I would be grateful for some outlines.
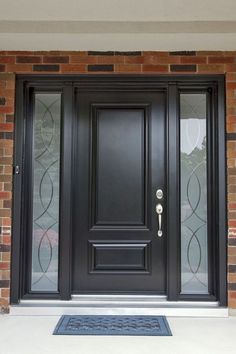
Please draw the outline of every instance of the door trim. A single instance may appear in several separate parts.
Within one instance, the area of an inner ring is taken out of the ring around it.
[[[65,157],[71,152],[69,145],[70,140],[73,135],[73,126],[72,122],[74,105],[72,93],[75,87],[88,91],[95,87],[99,90],[108,89],[112,91],[126,90],[135,92],[146,88],[152,90],[165,89],[168,93],[168,132],[167,141],[169,145],[167,152],[168,167],[167,165],[168,213],[171,217],[167,216],[169,237],[167,243],[167,296],[169,301],[187,300],[192,301],[219,301],[220,306],[227,306],[227,264],[226,191],[225,134],[225,84],[224,75],[109,75],[17,75],[16,106],[14,165],[20,166],[21,173],[14,176],[12,265],[11,266],[11,304],[17,304],[21,298],[47,299],[51,298],[65,300],[70,299],[71,259],[70,255],[71,249],[71,214],[69,209],[71,194],[71,189],[66,181],[71,175],[71,160]],[[26,258],[24,232],[26,225],[24,202],[26,194],[24,186],[27,172],[24,168],[25,164],[26,142],[26,117],[30,113],[26,110],[28,92],[34,89],[41,90],[45,89],[61,91],[63,95],[62,134],[64,142],[64,151],[61,162],[61,194],[64,198],[64,203],[61,198],[60,208],[61,222],[60,228],[59,289],[58,294],[30,294],[26,290],[25,276],[26,272]],[[179,141],[178,117],[179,111],[178,92],[178,91],[188,89],[208,90],[211,94],[214,120],[216,131],[213,135],[214,147],[214,159],[215,183],[213,187],[216,205],[215,216],[219,226],[216,239],[213,246],[212,273],[213,278],[211,282],[213,287],[212,295],[180,295],[180,246],[179,198],[175,194],[179,187],[178,155]],[[70,122],[66,127],[65,120]],[[24,179],[21,177],[24,172]]]

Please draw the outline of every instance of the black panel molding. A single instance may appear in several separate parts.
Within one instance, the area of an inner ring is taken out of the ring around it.
[[[96,273],[100,272],[104,273],[108,272],[112,272],[112,274],[125,273],[144,273],[142,272],[149,273],[150,271],[149,257],[150,249],[150,243],[142,242],[144,243],[122,243],[119,241],[113,241],[112,243],[102,242],[98,243],[91,241],[89,243],[91,259],[90,262],[90,273]]]

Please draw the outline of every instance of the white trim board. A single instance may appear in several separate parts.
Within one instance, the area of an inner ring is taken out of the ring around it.
[[[146,51],[150,50],[157,51],[168,51],[215,50],[229,51],[236,50],[236,33],[68,33],[0,33],[0,50],[39,51],[65,50],[74,51],[85,51],[89,50],[102,51],[112,50],[119,51]]]

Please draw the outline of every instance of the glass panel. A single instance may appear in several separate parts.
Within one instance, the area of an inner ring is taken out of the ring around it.
[[[41,291],[54,292],[58,290],[58,243],[59,221],[59,187],[60,157],[60,131],[61,109],[61,95],[54,93],[36,93],[35,98],[34,127],[33,138],[33,213],[32,258],[32,272],[31,291]]]
[[[208,266],[207,223],[207,172],[206,161],[207,153],[206,120],[206,94],[181,94],[180,99],[180,138],[181,160],[181,286],[181,294],[208,294]]]

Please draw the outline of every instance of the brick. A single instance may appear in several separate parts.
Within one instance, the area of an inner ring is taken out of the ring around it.
[[[4,200],[3,203],[3,207],[6,208],[11,208],[12,204],[11,200]]]
[[[236,158],[236,151],[227,151],[227,157],[230,158],[234,158],[232,157]]]
[[[0,217],[0,224],[2,228],[3,232],[2,230],[2,237],[4,232],[5,232],[4,229],[5,227],[9,227],[11,226],[10,223],[10,218],[4,217]]]
[[[236,107],[227,107],[226,105],[226,110],[228,115],[232,115],[236,114]]]
[[[115,72],[124,72],[128,73],[133,72],[139,72],[137,73],[141,72],[142,68],[143,67],[139,64],[119,64],[115,65]]]
[[[17,56],[16,59],[16,63],[30,63],[34,64],[43,62],[42,61],[42,58],[39,56]]]
[[[229,291],[229,298],[232,299],[236,299],[236,291],[234,291],[236,289],[232,289],[233,291]],[[231,290],[230,288],[229,290]]]
[[[7,235],[3,235],[3,239],[2,242],[6,245],[11,245],[11,236]]]
[[[98,63],[98,57],[96,56],[81,56],[77,55],[79,56],[70,56],[70,63],[75,64],[94,64]],[[111,58],[110,57],[107,59],[107,57],[104,57],[109,61],[107,62],[110,62]],[[101,58],[105,58],[103,57],[101,57]]]
[[[226,71],[231,72],[232,72],[236,71],[236,64],[225,64],[225,71],[228,72]]]
[[[0,252],[10,252],[10,248],[11,250],[10,245],[2,244],[0,244],[0,245]]]
[[[207,57],[199,56],[187,56],[185,57],[181,57],[181,61],[180,62],[184,64],[206,64],[207,62]]]
[[[176,65],[172,64],[174,65],[170,65],[170,71],[173,72],[196,72],[197,68],[196,65]]]
[[[6,88],[9,89],[15,89],[15,80],[8,80],[6,83]]]
[[[131,63],[135,63],[135,59],[136,58],[140,58],[142,57],[133,57],[115,56],[99,56],[95,57],[90,57],[92,58],[96,58],[98,64],[124,64],[126,59],[126,61],[134,59],[134,61]]]
[[[141,56],[142,54],[142,52],[140,51],[115,51],[115,53],[114,54],[118,56]]]
[[[12,184],[10,183],[4,183],[4,191],[12,191]]]
[[[236,123],[236,115],[231,115],[227,117],[227,123]]]
[[[230,246],[236,247],[236,238],[232,238],[231,240],[229,237],[228,244]]]
[[[9,147],[9,148],[13,148],[13,140],[5,139],[6,140],[2,140],[2,145],[0,140],[0,146],[4,146],[4,148]]]
[[[236,274],[229,274],[228,277],[228,283],[236,283]]]
[[[29,56],[34,54],[34,52],[32,51],[22,51],[16,50],[18,51],[7,51],[7,54],[10,55],[20,55]]]
[[[236,211],[229,211],[228,213],[228,217],[230,220],[234,220],[232,219],[236,220]],[[236,189],[235,187],[234,190]]]
[[[6,131],[10,132],[13,131],[13,124],[11,123],[0,123],[0,131]]]
[[[43,63],[69,63],[69,56],[44,56],[43,59]]]
[[[6,252],[2,253],[2,261],[5,262],[10,262],[11,257],[10,256],[10,252]]]
[[[3,218],[2,219],[2,226],[11,226],[11,218],[5,217]]]
[[[176,64],[180,63],[180,57],[178,56],[170,56],[166,57],[162,56],[144,56],[144,64]]]
[[[13,166],[9,165],[10,166],[6,165],[5,164],[4,169],[5,174],[12,174],[12,167]]]
[[[0,132],[0,139],[8,139],[12,140],[13,138],[13,133],[11,132]],[[1,108],[0,110],[1,112]]]
[[[173,51],[168,54],[172,55],[187,56],[191,56],[196,55],[196,52],[194,51]]]
[[[228,268],[229,273],[236,273],[236,265],[229,265]]]
[[[11,165],[13,160],[12,157],[4,157],[0,158],[0,165]]]
[[[1,296],[7,298],[9,298],[10,294],[10,289],[1,289]]]
[[[167,65],[143,65],[142,70],[144,72],[168,72],[169,70],[169,66]]]
[[[145,51],[141,54],[143,54],[143,56],[156,56],[160,57],[160,56],[164,57],[168,57],[169,56],[169,52],[165,51]]]
[[[96,55],[108,56],[112,56],[114,55],[114,51],[88,51],[88,55],[94,55],[98,56]]]
[[[228,256],[228,264],[235,265],[236,263],[236,255],[234,255],[230,256],[232,255]]]
[[[227,90],[227,94],[228,92],[228,90],[235,90],[236,88],[236,82],[227,82],[226,86]]]
[[[33,65],[33,71],[38,72],[59,72],[60,67],[58,66],[60,65],[45,65],[41,64],[43,65]]]
[[[5,270],[10,270],[10,262],[0,262],[0,269]]]
[[[32,65],[28,64],[8,64],[6,70],[7,72],[20,73],[25,73],[32,72]]]
[[[228,159],[227,162],[227,167],[230,168],[236,167],[236,161],[233,157],[233,159]]]
[[[0,105],[5,105],[6,103],[6,98],[4,97],[0,97]]]
[[[61,51],[60,54],[71,56],[69,55],[79,55],[84,56],[88,55],[88,52],[86,51]],[[49,52],[51,53],[46,53],[51,55],[54,53]]]
[[[6,105],[9,106],[14,107],[14,103],[15,101],[14,97],[10,97],[12,98],[6,98]]]
[[[14,109],[14,107],[12,106],[0,106],[0,113],[13,113]]]
[[[235,106],[236,102],[236,101],[235,97],[234,99],[227,99],[227,103],[228,107],[233,106]]]
[[[0,191],[0,199],[10,199],[11,197],[11,193],[7,191],[8,192],[4,191]]]
[[[14,122],[14,115],[6,115],[6,122]]]
[[[69,72],[83,73],[87,72],[87,65],[82,64],[72,65],[67,65],[61,64],[60,69],[61,67],[61,72],[64,73],[66,72],[71,73]]]
[[[8,63],[12,64],[15,63],[15,56],[4,56],[0,55],[0,64],[6,63],[10,64]]]
[[[225,72],[225,68],[223,64],[218,64],[220,65],[215,64],[209,65],[211,64],[205,65],[200,65],[199,63],[198,68],[198,72],[202,72],[217,73],[223,73]]]
[[[226,74],[226,78],[227,82],[230,81],[236,81],[236,73],[231,72],[227,72]]]
[[[205,56],[224,56],[225,52],[223,51],[198,51],[197,50],[196,55]]]
[[[10,284],[9,280],[0,280],[0,288],[7,288],[11,285]]]
[[[235,62],[235,58],[233,57],[217,56],[208,56],[208,63],[211,64],[218,64],[233,63]]]
[[[0,72],[5,72],[6,66],[4,64],[0,64]]]
[[[236,176],[228,176],[228,183],[229,185],[236,184]],[[229,153],[236,153],[236,151],[231,151],[233,150],[229,151],[227,152]],[[230,208],[229,204],[228,207],[229,208]]]
[[[236,236],[236,228],[229,228],[228,231],[228,235],[229,239],[233,237],[234,239]]]
[[[6,80],[13,81],[15,79],[15,75],[11,73],[0,73],[0,80]]]
[[[109,65],[107,64],[101,65],[97,64],[99,65],[94,64],[96,65],[88,65],[88,72],[113,72],[114,70],[114,65]]]
[[[0,217],[10,217],[11,216],[11,212],[10,209],[0,209]]]
[[[227,90],[226,94],[226,98],[236,98],[236,90]]]
[[[236,141],[227,141],[227,149],[232,150],[236,150]]]
[[[113,58],[122,58],[123,61],[124,59],[124,63],[127,64],[143,64],[144,62],[144,57],[142,56],[129,56],[121,57],[123,56],[119,57],[120,56],[116,57]]]

